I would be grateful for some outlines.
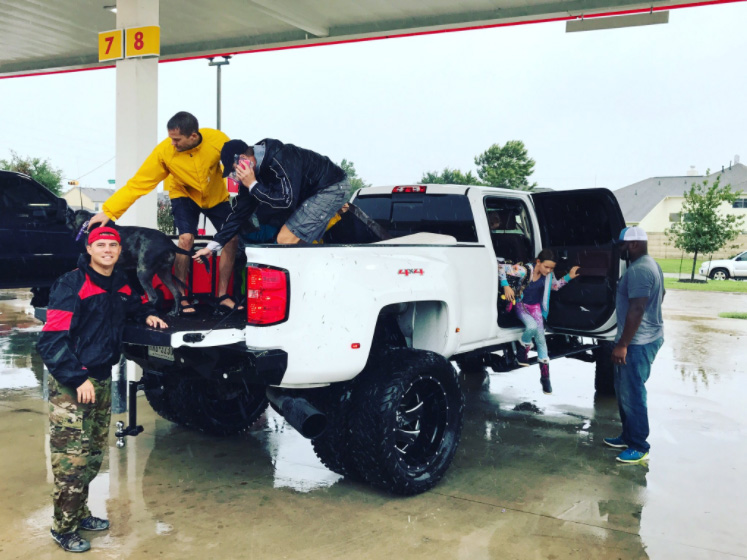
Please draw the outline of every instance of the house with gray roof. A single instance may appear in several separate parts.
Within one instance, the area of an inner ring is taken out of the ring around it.
[[[743,191],[744,197],[733,208],[726,204],[722,211],[743,215],[747,213],[743,200],[747,198],[747,165],[736,163],[721,171],[709,175],[691,174],[682,176],[652,177],[619,189],[613,192],[622,210],[627,225],[639,225],[649,232],[664,232],[674,220],[679,222],[684,195],[693,185],[707,181],[710,186],[720,177],[722,185],[731,185],[733,191]]]
[[[67,201],[69,207],[74,210],[85,209],[94,212],[99,212],[104,202],[114,193],[114,189],[81,187],[75,186],[61,196]]]
[[[692,168],[686,175],[678,176],[652,177],[614,191],[627,225],[638,225],[649,233],[649,250],[656,257],[669,257],[680,256],[680,251],[666,245],[665,233],[673,223],[682,220],[682,205],[684,201],[684,195],[695,184],[701,184],[706,180],[710,186],[720,177],[720,185],[731,185],[733,191],[743,191],[740,199],[732,205],[724,204],[719,210],[724,213],[747,216],[747,166],[739,162],[739,157],[735,156],[733,163],[719,171],[706,175],[699,174]],[[728,257],[735,252],[732,248],[727,248],[718,254],[718,258]],[[735,243],[747,246],[747,235],[742,235]],[[745,229],[747,229],[747,219],[745,219]]]

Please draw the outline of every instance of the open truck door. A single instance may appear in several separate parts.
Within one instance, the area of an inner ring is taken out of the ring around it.
[[[551,297],[548,325],[556,332],[605,338],[613,337],[616,329],[615,306],[617,283],[621,273],[620,253],[614,242],[625,225],[621,210],[612,192],[606,189],[585,189],[569,191],[534,193],[532,197],[538,219],[542,247],[552,249],[557,255],[557,272],[564,274],[573,266],[580,265],[580,276]]]

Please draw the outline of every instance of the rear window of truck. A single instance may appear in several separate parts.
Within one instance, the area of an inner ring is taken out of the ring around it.
[[[416,233],[433,233],[454,236],[458,242],[478,242],[474,219],[469,201],[465,195],[405,193],[394,193],[389,195],[379,195],[361,196],[355,199],[354,203],[382,227],[387,230],[392,237],[399,237]]]

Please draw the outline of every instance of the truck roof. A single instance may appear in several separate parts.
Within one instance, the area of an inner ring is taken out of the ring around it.
[[[364,187],[358,191],[358,196],[391,194],[393,190],[398,187],[407,187],[426,186],[426,193],[435,194],[448,194],[465,195],[469,189],[476,189],[487,194],[492,194],[496,195],[501,194],[520,194],[526,196],[530,196],[529,192],[485,186],[465,185],[452,185],[420,183],[403,183],[395,185]]]

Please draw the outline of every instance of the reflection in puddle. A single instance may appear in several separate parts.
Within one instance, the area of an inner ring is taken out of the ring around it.
[[[155,531],[157,535],[167,535],[173,531],[173,526],[169,524],[163,522],[157,521],[156,524]]]
[[[17,369],[3,370],[2,374],[0,374],[0,389],[30,388],[38,386],[39,382],[32,371],[26,368]],[[3,351],[2,345],[0,345],[0,352]]]
[[[33,318],[26,292],[7,291],[0,293],[0,348],[0,390],[39,388],[43,378],[44,366],[36,351],[35,346],[42,328],[41,324]]]
[[[274,469],[274,488],[287,487],[300,492],[306,492],[331,486],[343,477],[326,469],[316,456],[310,442],[289,426],[285,420],[271,409],[267,409],[266,418],[266,427],[257,436],[265,440],[264,444],[271,458]]]
[[[6,390],[31,389],[40,387],[44,373],[44,365],[35,348],[41,328],[37,327],[24,330],[13,329],[0,335],[0,390]]]

